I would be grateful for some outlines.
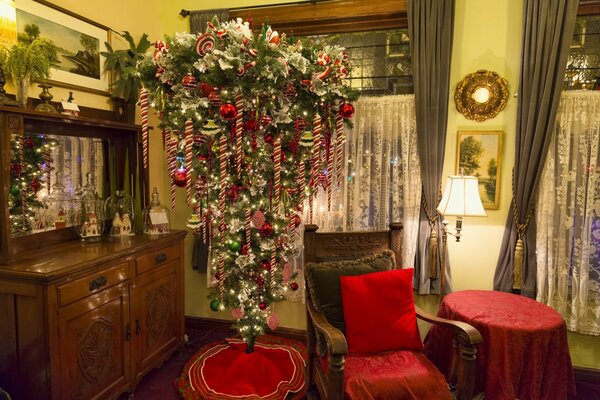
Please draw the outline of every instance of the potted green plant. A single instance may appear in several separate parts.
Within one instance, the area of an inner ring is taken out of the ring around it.
[[[56,47],[52,41],[46,38],[39,37],[35,37],[28,41],[20,41],[9,48],[4,48],[0,49],[0,64],[5,74],[12,79],[16,87],[16,94],[17,100],[22,106],[26,105],[28,96],[27,96],[30,83],[44,83],[50,76],[50,69],[58,64],[58,57]]]
[[[122,33],[118,33],[130,46],[126,49],[114,50],[109,43],[105,43],[106,47],[108,51],[100,53],[105,57],[105,69],[112,72],[114,81],[111,85],[113,98],[116,108],[123,120],[130,122],[134,122],[135,114],[135,104],[137,103],[141,86],[140,78],[136,68],[138,61],[142,60],[145,52],[149,49],[152,44],[148,39],[148,35],[144,34],[136,45],[134,38],[127,30]]]

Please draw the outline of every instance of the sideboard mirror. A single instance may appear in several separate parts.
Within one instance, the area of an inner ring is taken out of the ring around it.
[[[147,172],[141,168],[138,138],[140,131],[138,126],[117,122],[81,117],[75,117],[0,107],[0,157],[2,190],[0,197],[2,208],[0,215],[0,264],[9,262],[23,252],[36,250],[50,244],[77,239],[78,235],[74,227],[83,187],[92,185],[100,197],[105,199],[118,190],[123,190],[138,200],[137,207],[141,211],[147,202]]]

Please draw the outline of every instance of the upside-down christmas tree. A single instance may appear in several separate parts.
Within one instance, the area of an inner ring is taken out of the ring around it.
[[[176,186],[185,187],[188,204],[194,211],[189,221],[205,239],[211,238],[212,253],[217,257],[215,276],[217,280],[211,308],[230,308],[239,332],[246,342],[248,352],[252,351],[255,337],[264,333],[267,326],[274,330],[279,322],[271,304],[284,299],[287,291],[299,289],[290,262],[296,251],[292,237],[299,225],[305,203],[311,216],[314,195],[318,187],[327,192],[330,204],[331,192],[340,186],[345,123],[355,110],[351,104],[357,94],[344,83],[350,68],[346,52],[338,46],[318,46],[313,43],[296,41],[271,29],[266,23],[256,36],[248,23],[240,21],[220,22],[214,18],[203,34],[180,34],[155,43],[155,50],[137,66],[145,87],[141,95],[144,155],[147,161],[148,105],[159,112],[171,179],[171,200],[174,208]]]

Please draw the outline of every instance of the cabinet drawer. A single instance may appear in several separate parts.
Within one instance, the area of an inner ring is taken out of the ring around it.
[[[162,248],[138,257],[136,257],[136,274],[141,274],[158,266],[163,265],[169,262],[180,258],[180,244],[176,244],[171,246]]]
[[[129,272],[128,263],[124,262],[108,269],[98,272],[65,284],[58,287],[58,300],[60,306],[64,306],[101,290],[112,286],[129,278]]]

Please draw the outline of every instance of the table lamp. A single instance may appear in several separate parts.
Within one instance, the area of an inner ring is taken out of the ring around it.
[[[445,290],[445,275],[447,251],[447,235],[449,234],[455,237],[457,242],[460,241],[462,226],[462,216],[486,216],[479,192],[478,178],[474,176],[461,176],[448,176],[444,193],[440,202],[437,208],[438,213],[444,217],[451,216],[456,216],[455,233],[448,232],[448,221],[443,220],[442,247],[441,284],[441,298],[443,298]]]

